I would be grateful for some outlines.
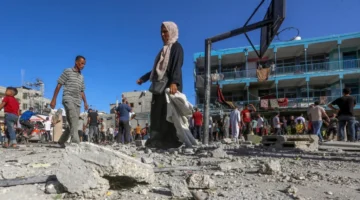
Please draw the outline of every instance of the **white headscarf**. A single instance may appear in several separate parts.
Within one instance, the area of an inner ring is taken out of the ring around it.
[[[161,51],[159,60],[153,70],[150,77],[150,80],[152,80],[153,74],[155,69],[158,76],[158,80],[161,80],[166,72],[169,60],[171,48],[174,43],[177,42],[178,38],[178,28],[176,24],[173,22],[169,21],[167,22],[163,22],[162,25],[164,25],[167,30],[169,34],[169,40],[165,43],[164,44],[162,51]]]

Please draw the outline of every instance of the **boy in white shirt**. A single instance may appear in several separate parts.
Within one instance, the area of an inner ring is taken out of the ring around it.
[[[51,120],[49,120],[49,117],[46,117],[46,119],[44,123],[46,134],[46,139],[48,142],[52,141],[51,132],[50,134],[51,128]]]

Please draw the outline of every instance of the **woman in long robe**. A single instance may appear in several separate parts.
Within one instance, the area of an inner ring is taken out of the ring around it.
[[[178,30],[177,25],[173,22],[163,22],[161,28],[161,34],[164,45],[156,57],[153,69],[140,78],[137,82],[140,85],[148,80],[152,81],[157,79],[160,80],[165,76],[167,76],[168,80],[166,88],[170,88],[170,93],[174,95],[177,91],[182,92],[182,76],[183,54],[183,49],[181,45],[178,41]],[[160,149],[176,148],[182,145],[182,144],[176,135],[176,130],[173,123],[171,123],[166,120],[167,112],[167,104],[165,95],[165,91],[161,94],[157,95],[153,93],[152,100],[150,118],[151,125],[150,132],[150,138],[146,142],[146,147],[162,148]]]

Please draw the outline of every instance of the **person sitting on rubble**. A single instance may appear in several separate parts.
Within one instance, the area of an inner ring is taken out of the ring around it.
[[[40,118],[40,119],[44,121],[47,119],[45,119],[33,112],[33,107],[30,107],[29,110],[26,111],[21,115],[20,120],[20,124],[28,129],[27,133],[28,134],[23,136],[26,137],[30,136],[33,130],[34,126],[30,121],[30,120],[32,116],[36,116]]]

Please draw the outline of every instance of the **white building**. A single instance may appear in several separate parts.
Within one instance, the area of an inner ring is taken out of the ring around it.
[[[152,93],[148,91],[135,91],[131,92],[127,92],[123,93],[123,97],[126,98],[136,115],[135,119],[134,119],[130,122],[132,126],[130,127],[135,128],[139,123],[141,127],[145,127],[146,123],[150,123],[149,119],[150,119],[151,102],[152,98]],[[116,107],[116,103],[112,103],[114,104],[110,104],[110,113],[115,113],[114,108]],[[120,102],[118,103],[121,103],[121,99]]]

